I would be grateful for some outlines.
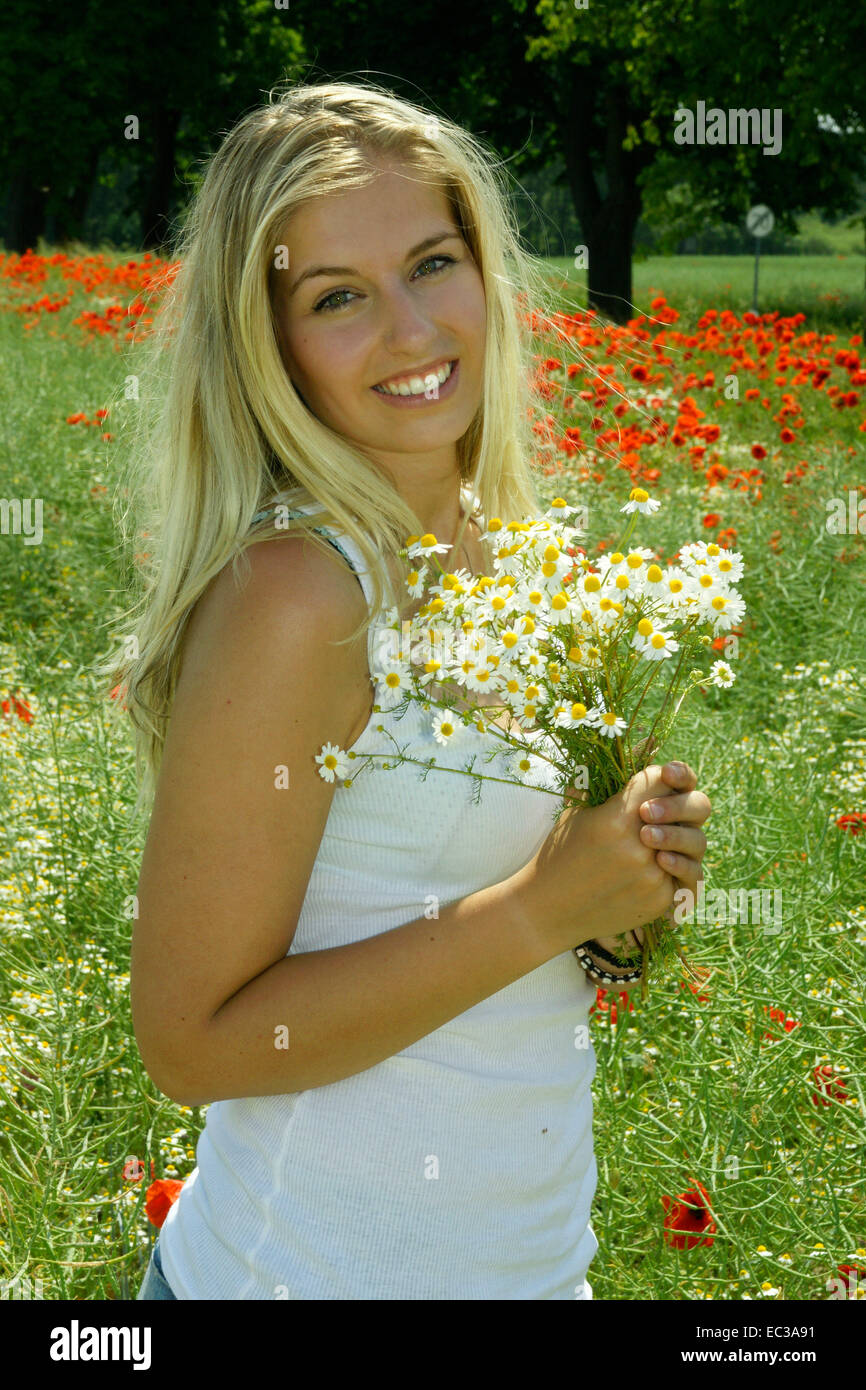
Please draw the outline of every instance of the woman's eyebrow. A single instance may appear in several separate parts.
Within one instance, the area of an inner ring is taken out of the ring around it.
[[[341,266],[314,266],[302,272],[289,288],[289,297],[293,295],[303,282],[311,278],[342,275],[357,275],[361,273],[351,267]],[[424,251],[433,247],[446,240],[452,239],[463,240],[459,233],[450,230],[435,233],[412,248],[407,253],[404,260],[408,260]]]

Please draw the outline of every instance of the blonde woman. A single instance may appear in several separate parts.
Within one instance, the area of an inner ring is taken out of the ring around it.
[[[400,718],[375,708],[374,617],[389,608],[416,611],[398,552],[408,534],[434,533],[465,577],[492,571],[484,518],[526,516],[539,508],[531,473],[530,348],[519,305],[543,303],[544,284],[520,248],[504,185],[487,152],[465,131],[374,86],[338,83],[294,88],[240,120],[211,159],[185,228],[152,370],[167,373],[158,428],[149,434],[136,496],[150,554],[136,656],[120,669],[137,738],[143,795],[153,793],[132,944],[131,993],[136,1041],[153,1083],[178,1103],[209,1106],[195,1166],[164,1221],[139,1299],[591,1299],[587,1272],[598,1245],[589,1221],[597,1178],[592,1139],[593,1050],[584,1033],[596,989],[572,949],[613,952],[671,906],[677,883],[698,890],[709,804],[688,767],[651,767],[603,806],[552,815],[553,798],[541,786],[486,781],[479,800],[469,778],[403,761],[362,774],[350,787],[323,778],[315,756],[327,741],[360,753],[393,749],[456,769],[494,745],[492,726],[466,728],[461,748],[441,748],[417,703]],[[650,838],[651,805],[661,809],[660,851]]]

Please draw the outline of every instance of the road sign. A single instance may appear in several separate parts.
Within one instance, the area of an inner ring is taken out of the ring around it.
[[[761,238],[770,234],[773,228],[775,219],[771,209],[765,205],[755,205],[749,211],[746,218],[746,226],[748,231],[757,238]]]
[[[775,219],[771,210],[767,205],[759,204],[752,207],[746,215],[746,228],[755,238],[755,258],[753,292],[753,312],[758,313],[758,274],[760,254],[760,239],[770,234],[773,228]]]

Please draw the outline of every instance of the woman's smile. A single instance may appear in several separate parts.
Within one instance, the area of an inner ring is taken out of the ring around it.
[[[388,406],[419,408],[434,405],[452,395],[457,388],[459,373],[459,359],[455,359],[436,372],[428,373],[423,377],[416,375],[403,379],[398,386],[389,383],[388,387],[380,384],[372,388]]]

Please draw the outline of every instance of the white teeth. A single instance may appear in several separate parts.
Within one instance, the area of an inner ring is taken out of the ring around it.
[[[414,376],[407,381],[403,381],[398,385],[379,384],[373,389],[395,395],[418,395],[423,393],[435,383],[442,385],[450,376],[452,369],[452,363],[446,363],[437,370],[429,372],[424,379]]]

